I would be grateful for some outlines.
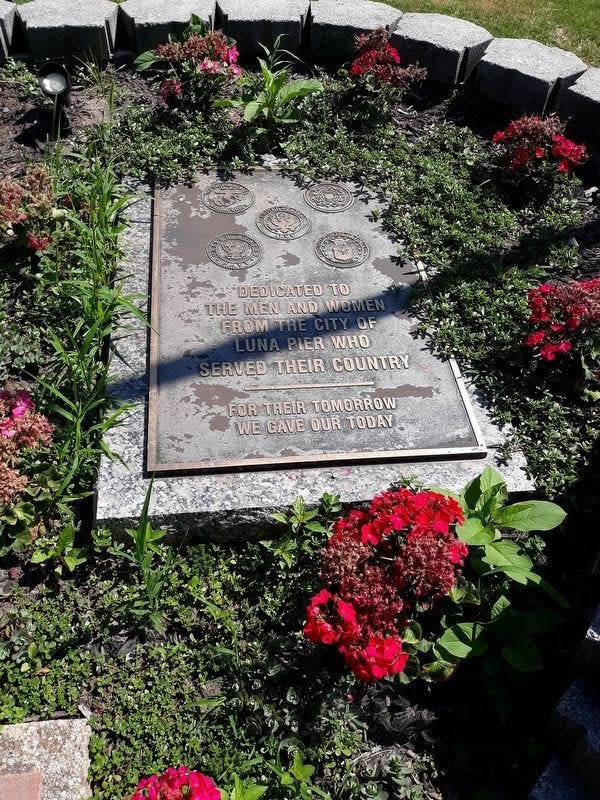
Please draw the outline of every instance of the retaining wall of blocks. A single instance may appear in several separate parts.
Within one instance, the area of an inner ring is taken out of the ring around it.
[[[406,13],[373,0],[256,0],[252,3],[240,0],[125,0],[118,4],[109,0],[34,0],[18,5],[11,0],[0,0],[0,59],[12,54],[39,60],[50,58],[89,57],[106,60],[117,51],[141,52],[182,31],[193,12],[237,40],[242,57],[252,57],[260,51],[259,42],[270,46],[279,34],[285,34],[285,47],[314,62],[342,63],[351,59],[355,34],[396,24],[392,42],[398,47],[405,63],[417,62],[427,68],[430,80],[450,88],[467,81],[481,97],[508,106],[514,114],[556,112],[568,121],[570,133],[600,150],[600,68],[589,68],[575,54],[531,40],[496,38],[479,25],[441,14]]]

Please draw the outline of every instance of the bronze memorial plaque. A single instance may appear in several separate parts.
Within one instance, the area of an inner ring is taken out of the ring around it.
[[[436,359],[414,334],[415,322],[408,311],[407,294],[423,277],[417,268],[398,259],[396,243],[377,221],[380,204],[364,190],[332,182],[303,184],[276,171],[258,170],[226,180],[214,174],[201,178],[194,187],[179,186],[156,190],[154,211],[147,464],[148,473],[204,472],[377,461],[483,457],[486,451],[455,364]]]

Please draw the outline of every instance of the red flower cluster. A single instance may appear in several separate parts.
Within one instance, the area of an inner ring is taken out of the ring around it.
[[[492,139],[493,143],[502,145],[505,149],[505,158],[508,168],[513,171],[519,170],[530,171],[537,164],[553,159],[557,159],[556,171],[567,172],[572,168],[585,163],[587,156],[585,145],[578,145],[564,136],[564,124],[554,117],[544,118],[537,116],[524,116],[511,122],[505,130],[496,131]]]
[[[424,79],[426,71],[414,65],[404,68],[400,67],[400,56],[398,51],[389,41],[389,32],[381,28],[367,34],[362,34],[356,37],[355,44],[356,56],[350,67],[350,74],[356,77],[371,75],[381,82],[386,83],[400,89],[406,88],[411,81]]]
[[[580,145],[567,138],[561,134],[557,134],[552,137],[552,147],[551,152],[553,157],[560,160],[557,166],[557,172],[569,172],[571,168],[582,165],[587,159],[587,151],[585,145]]]
[[[32,398],[28,392],[21,390],[12,391],[2,390],[0,394],[0,505],[5,507],[16,501],[28,482],[26,477],[20,474],[18,467],[21,451],[25,448],[35,449],[50,444],[53,428],[46,417],[36,412]]]
[[[220,800],[221,794],[212,779],[200,772],[190,770],[186,767],[181,766],[177,768],[170,767],[160,775],[152,775],[141,780],[136,788],[131,800]]]
[[[303,632],[311,641],[337,645],[344,659],[359,680],[373,680],[403,671],[409,656],[403,649],[400,634],[413,610],[430,606],[446,594],[456,582],[468,548],[455,537],[454,526],[465,521],[460,507],[454,499],[431,491],[419,491],[403,488],[376,496],[367,511],[355,510],[336,522],[326,548],[322,551],[320,575],[326,586],[311,599]]]
[[[557,355],[569,353],[573,348],[575,339],[581,330],[600,325],[600,278],[541,285],[527,293],[530,310],[530,322],[538,327],[526,339],[526,345],[537,349],[539,356],[546,361],[554,361]]]
[[[51,240],[49,236],[47,235],[36,236],[29,231],[26,236],[27,246],[35,251],[41,252],[45,250],[49,245]]]
[[[163,101],[167,104],[173,100],[175,100],[182,96],[183,90],[182,83],[177,79],[167,79],[161,84],[160,94]]]

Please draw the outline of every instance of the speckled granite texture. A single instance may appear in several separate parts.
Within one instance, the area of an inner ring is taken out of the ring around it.
[[[82,719],[63,719],[10,725],[4,727],[0,733],[0,774],[39,772],[42,776],[42,789],[41,800],[81,800],[92,797],[87,777],[89,766],[89,758],[88,749],[90,730],[86,721]],[[12,798],[2,796],[0,800],[12,800]]]

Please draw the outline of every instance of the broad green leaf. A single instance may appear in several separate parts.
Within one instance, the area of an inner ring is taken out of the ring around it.
[[[501,539],[485,545],[485,554],[484,561],[493,567],[515,567],[526,570],[530,570],[533,563],[529,556],[523,553],[522,547],[518,543],[505,539]]]
[[[501,647],[502,654],[508,663],[517,670],[523,672],[530,672],[539,670],[543,668],[543,663],[538,649],[534,642],[530,637],[521,634],[512,638],[511,640]]]
[[[484,652],[487,647],[487,640],[485,630],[483,625],[479,623],[459,623],[446,630],[436,642],[436,647],[442,649],[451,656],[462,659],[477,656]]]
[[[509,599],[505,596],[501,595],[492,607],[490,614],[491,619],[493,620],[497,618],[503,614],[511,608],[511,603]]]
[[[504,569],[505,573],[514,580],[524,584],[531,583],[538,586],[542,589],[567,611],[571,611],[571,606],[562,594],[555,589],[544,578],[530,570],[525,570],[514,567],[509,569]]]
[[[402,634],[402,639],[404,643],[409,644],[417,644],[421,641],[422,637],[422,630],[420,625],[416,622],[411,622],[404,630]]]
[[[502,526],[524,532],[535,531],[546,531],[555,528],[564,520],[566,513],[556,504],[546,501],[527,501],[507,506],[498,510],[494,516],[497,523]]]
[[[463,524],[456,527],[456,533],[459,540],[469,545],[483,545],[492,542],[496,537],[495,531],[484,525],[482,521],[476,517],[468,517]]]
[[[424,665],[421,671],[421,675],[424,680],[428,682],[439,682],[449,679],[457,668],[458,661],[450,661],[439,658],[437,661]]]
[[[549,609],[541,609],[522,612],[517,611],[512,608],[508,608],[500,615],[494,616],[494,609],[492,609],[492,626],[494,634],[497,638],[503,639],[512,638],[515,634],[536,635],[546,633],[554,627],[560,618],[557,613]]]
[[[488,466],[486,466],[480,476],[480,484],[482,492],[486,492],[497,486],[503,486],[506,490],[506,484],[501,474],[492,468]]]
[[[281,88],[278,95],[278,104],[283,105],[291,101],[311,94],[317,93],[322,91],[323,87],[322,83],[318,80],[314,79],[298,79],[290,81]]]
[[[252,101],[246,105],[243,117],[245,122],[249,122],[253,120],[259,112],[261,107],[258,101]]]
[[[151,67],[155,64],[159,62],[159,60],[153,50],[145,52],[141,54],[135,59],[134,64],[134,68],[138,71],[143,71]]]

